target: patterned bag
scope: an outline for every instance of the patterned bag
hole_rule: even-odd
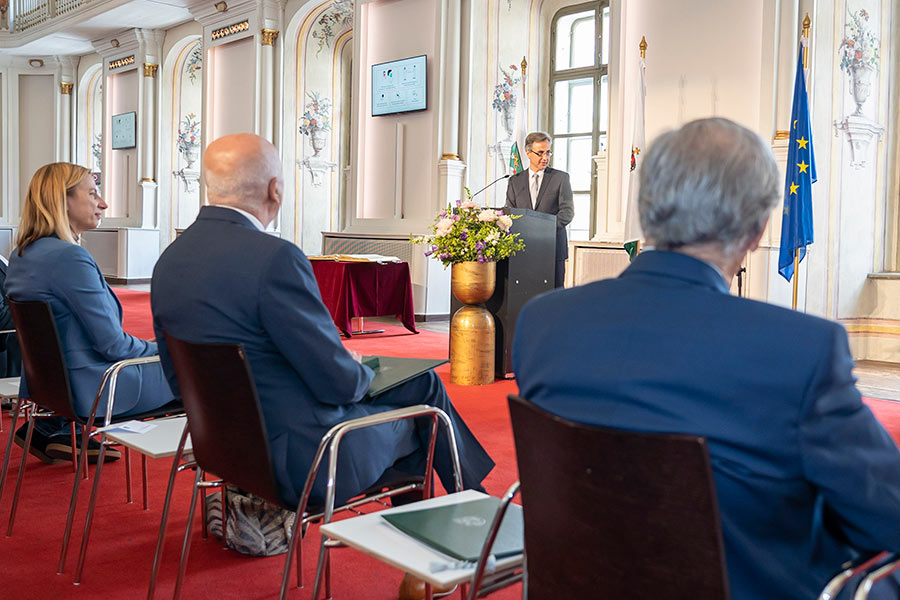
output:
[[[228,505],[226,546],[241,553],[253,556],[271,556],[286,553],[296,513],[271,504],[260,498],[229,485],[225,489]],[[221,492],[206,496],[207,516],[207,524],[209,532],[221,539],[222,529]]]

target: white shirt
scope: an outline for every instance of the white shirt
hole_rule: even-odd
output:
[[[236,207],[222,204],[223,205],[215,205],[222,208],[226,208],[237,212],[247,218],[257,229],[261,231],[265,231],[265,228],[256,216],[246,211]]]
[[[544,170],[536,171],[529,170],[529,192],[531,200],[532,208],[536,210],[537,197],[541,186]],[[535,179],[537,180],[535,185]]]

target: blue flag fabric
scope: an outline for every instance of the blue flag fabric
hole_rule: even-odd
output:
[[[806,252],[806,246],[814,242],[811,194],[811,186],[817,179],[812,141],[809,109],[802,58],[803,48],[801,44],[798,59],[793,98],[789,147],[786,170],[783,215],[778,266],[778,272],[790,282],[794,274],[794,251],[799,248],[799,260],[802,261]]]

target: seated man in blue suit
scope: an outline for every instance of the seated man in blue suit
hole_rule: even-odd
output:
[[[322,300],[309,262],[298,246],[264,232],[280,209],[283,187],[281,164],[277,149],[265,139],[248,133],[223,137],[210,144],[204,158],[206,190],[210,206],[203,206],[196,221],[164,251],[153,272],[151,302],[161,361],[175,395],[180,396],[162,332],[193,342],[242,343],[253,373],[271,446],[276,478],[282,498],[288,505],[297,503],[319,441],[332,426],[344,421],[405,406],[424,404],[438,406],[451,416],[457,436],[464,486],[477,489],[494,464],[457,413],[433,370],[372,399],[366,393],[374,373],[343,347],[338,332]],[[423,456],[430,430],[409,420],[350,433],[342,447],[336,487],[338,500],[347,499],[373,485],[392,465],[410,474],[424,472]],[[452,469],[445,439],[438,439],[434,466],[446,489],[453,489]],[[314,486],[312,503],[324,500],[324,476]]]
[[[814,599],[843,563],[862,550],[900,550],[900,452],[855,389],[846,331],[835,323],[780,307],[729,295],[729,286],[746,253],[756,248],[781,192],[778,167],[767,144],[756,134],[725,119],[704,119],[658,137],[642,165],[638,209],[648,248],[619,277],[541,296],[526,305],[519,317],[513,348],[513,363],[521,395],[547,410],[576,421],[622,429],[693,434],[707,437],[722,521],[728,576],[733,600]],[[873,588],[896,599],[893,580]]]

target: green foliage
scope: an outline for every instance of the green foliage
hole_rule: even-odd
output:
[[[502,209],[485,209],[471,201],[470,191],[466,188],[467,202],[456,201],[456,206],[450,205],[438,214],[430,228],[431,236],[410,236],[411,242],[429,246],[425,254],[441,261],[445,267],[456,263],[472,261],[489,262],[505,259],[526,246],[518,233],[513,234],[509,231],[513,221],[522,215],[505,215]]]

